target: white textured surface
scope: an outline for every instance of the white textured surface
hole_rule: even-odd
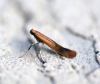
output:
[[[96,51],[100,51],[100,9],[99,11],[100,5],[100,1],[98,0],[44,0],[5,0],[1,0],[0,3],[0,57],[0,84],[100,84],[100,53],[96,54],[95,55]],[[54,40],[58,43],[67,48],[73,49],[77,51],[77,55],[75,58],[71,59],[65,58],[61,59],[58,55],[50,52],[50,48],[45,45],[40,45],[41,47],[41,55],[42,59],[46,62],[44,64],[40,62],[36,55],[35,49],[31,49],[23,58],[18,58],[26,52],[28,48],[31,44],[28,39],[30,39],[30,38],[35,42],[37,41],[31,36],[29,32],[31,28],[33,28],[43,33],[48,36]]]

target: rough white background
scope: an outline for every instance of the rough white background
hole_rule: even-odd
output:
[[[96,54],[97,51],[100,51],[100,0],[25,0],[0,0],[0,84],[100,84],[100,53]],[[31,29],[33,28],[41,32],[51,38],[58,43],[63,46],[77,51],[77,55],[74,59],[70,59],[63,57],[63,59],[59,58],[59,56],[51,49],[45,45],[40,45],[41,51],[40,51],[42,59],[45,63],[42,63],[37,57],[37,51],[36,47],[31,49],[24,57],[20,58],[19,57],[23,55],[27,50],[31,44],[32,42],[36,44],[36,41],[34,37],[30,35],[30,29]]]

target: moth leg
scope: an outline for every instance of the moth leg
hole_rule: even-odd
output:
[[[63,59],[63,56],[62,55],[58,53],[54,50],[54,51],[58,56],[59,58]]]
[[[25,54],[19,57],[20,58],[21,58],[27,54],[27,53],[31,48],[33,46],[39,43],[34,43],[32,44],[31,45],[25,53]]]
[[[37,56],[40,62],[42,62],[44,65],[45,62],[45,60],[44,62],[41,56],[39,44],[38,42],[37,47]]]
[[[63,59],[63,56],[55,51],[56,53],[59,57],[59,58]]]

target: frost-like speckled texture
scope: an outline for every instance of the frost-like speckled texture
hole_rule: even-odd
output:
[[[100,51],[100,10],[99,12],[100,5],[100,1],[98,0],[65,0],[12,0],[1,0],[0,3],[0,84],[100,84],[100,53],[97,53],[97,51]],[[40,44],[40,51],[39,58],[37,58],[37,50],[35,45],[24,57],[20,58],[19,57],[23,55],[27,50],[31,44],[32,43],[36,42],[35,38],[31,35],[30,34],[29,30],[33,28],[51,38],[59,44],[67,48],[72,49],[77,51],[77,55],[74,59],[69,59],[64,57],[60,58],[59,55],[54,52],[54,51],[44,44]],[[44,63],[40,61],[41,59],[40,60],[41,57],[44,62]]]

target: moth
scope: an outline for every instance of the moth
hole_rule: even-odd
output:
[[[76,51],[66,48],[65,48],[58,44],[54,41],[45,35],[41,33],[40,32],[33,29],[31,29],[30,32],[30,34],[34,36],[39,43],[44,43],[45,44],[55,51],[59,54],[67,58],[71,58],[75,57],[77,53],[76,52]],[[29,49],[30,49],[30,48],[29,47]]]

